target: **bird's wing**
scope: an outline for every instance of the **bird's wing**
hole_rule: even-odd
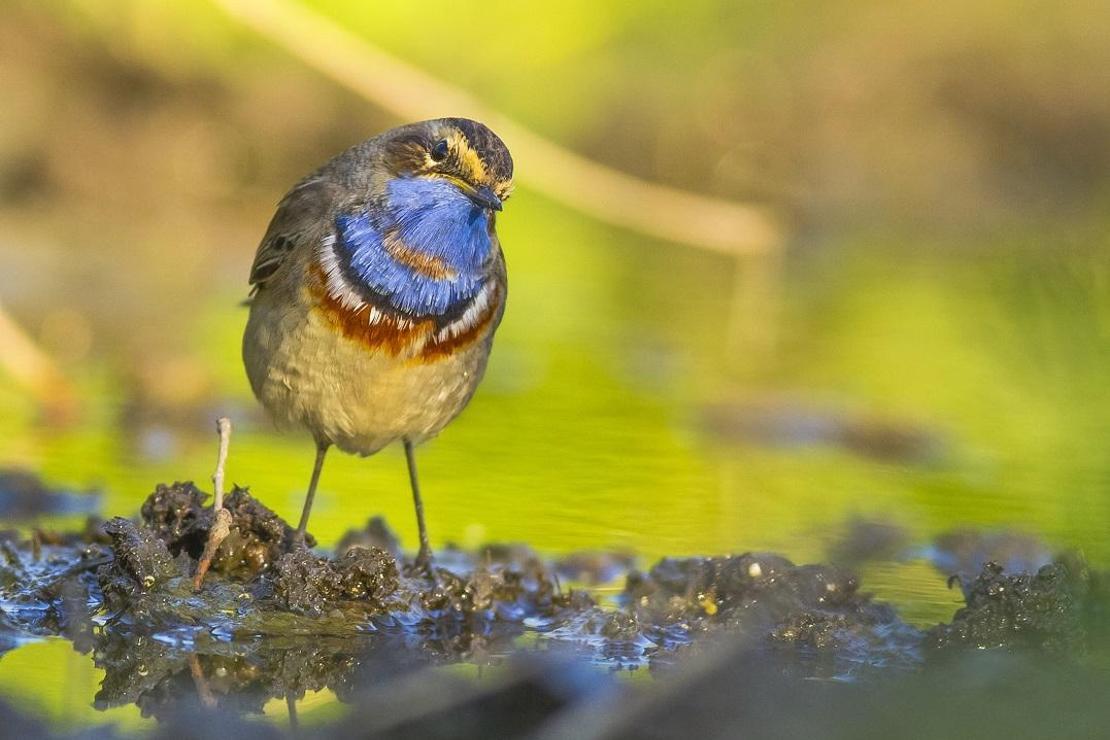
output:
[[[324,223],[333,198],[336,186],[324,178],[312,177],[297,184],[281,201],[257,250],[251,269],[249,281],[252,295],[265,285],[284,265],[288,256],[298,245],[314,238],[318,231],[320,224]]]

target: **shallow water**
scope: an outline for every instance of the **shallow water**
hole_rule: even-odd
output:
[[[931,538],[954,527],[974,526],[1030,532],[1056,548],[1080,548],[1094,566],[1110,565],[1110,461],[1105,443],[1110,427],[1110,251],[1092,245],[994,237],[990,243],[931,244],[875,235],[823,245],[795,244],[787,259],[736,267],[726,259],[615,232],[575,219],[524,192],[516,196],[500,228],[510,266],[510,302],[486,380],[466,413],[418,454],[433,545],[520,541],[548,554],[599,548],[632,551],[646,567],[660,556],[777,551],[798,562],[824,561],[855,517],[904,527],[906,547],[860,569],[864,585],[920,626],[949,619],[960,600],[924,557]],[[159,295],[188,329],[169,343],[211,378],[212,391],[170,411],[137,398],[109,352],[74,371],[89,403],[78,426],[60,430],[35,424],[35,411],[11,389],[0,390],[0,464],[35,470],[52,484],[101,489],[104,513],[131,514],[159,480],[208,480],[215,455],[211,420],[225,412],[235,423],[228,474],[294,520],[313,457],[308,438],[277,434],[253,405],[237,355],[244,318],[238,262],[213,284],[190,295]],[[0,659],[0,695],[64,728],[111,720],[132,728],[145,723],[132,705],[99,712],[90,703],[102,674],[61,640],[23,644]],[[373,514],[384,514],[410,546],[416,538],[400,450],[388,450],[371,459],[330,456],[310,527],[325,547]],[[321,692],[304,699],[302,712],[334,713],[334,697]],[[78,519],[54,515],[45,522],[63,527]]]

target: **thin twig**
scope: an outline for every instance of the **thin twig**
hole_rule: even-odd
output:
[[[329,77],[402,119],[421,119],[447,115],[468,116],[485,122],[506,139],[519,164],[517,180],[537,192],[599,220],[659,238],[692,245],[731,255],[760,254],[776,251],[782,244],[781,229],[765,209],[701,195],[645,181],[603,165],[568,150],[507,117],[489,109],[467,93],[424,72],[351,33],[319,13],[291,0],[215,0],[227,13]]]
[[[215,470],[212,479],[214,486],[215,495],[214,508],[218,510],[223,508],[225,469],[228,453],[231,430],[231,423],[228,417],[220,417],[217,421],[217,431],[219,438],[218,456]]]
[[[231,513],[223,506],[224,488],[224,471],[228,453],[231,430],[231,424],[229,418],[221,417],[217,422],[217,430],[219,437],[219,447],[216,468],[212,478],[215,492],[213,524],[210,528],[203,552],[193,582],[194,591],[200,591],[205,576],[210,567],[219,547],[229,534],[232,520]]]

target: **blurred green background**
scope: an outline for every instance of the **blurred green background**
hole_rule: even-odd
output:
[[[464,415],[421,453],[432,544],[524,540],[547,552],[616,547],[643,557],[773,548],[798,561],[822,558],[852,516],[904,525],[919,544],[957,525],[1004,527],[1036,533],[1056,547],[1080,547],[1095,563],[1110,563],[1110,95],[1110,16],[1105,2],[722,2],[344,2],[307,2],[338,24],[577,153],[646,180],[767,208],[787,227],[774,255],[744,261],[616,229],[520,187],[499,222],[513,289],[486,381]],[[0,304],[58,367],[73,390],[62,414],[15,379],[0,374],[0,465],[33,469],[51,483],[103,489],[105,512],[131,514],[157,481],[208,478],[215,456],[213,418],[228,413],[235,424],[228,473],[289,518],[298,512],[313,457],[309,438],[276,434],[251,397],[238,356],[250,259],[278,199],[294,181],[343,148],[400,122],[203,1],[7,0],[0,28]],[[383,513],[411,546],[416,537],[402,457],[393,449],[367,460],[334,455],[325,470],[312,528],[326,546],[372,514]],[[949,617],[957,598],[919,558],[866,570],[863,583],[922,623]]]

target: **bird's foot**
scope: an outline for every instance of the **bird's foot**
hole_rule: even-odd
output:
[[[430,580],[434,585],[438,585],[439,582],[430,549],[422,547],[419,551],[413,563],[412,574]]]
[[[289,539],[286,548],[286,553],[301,552],[308,551],[307,536],[305,532],[297,529]]]

